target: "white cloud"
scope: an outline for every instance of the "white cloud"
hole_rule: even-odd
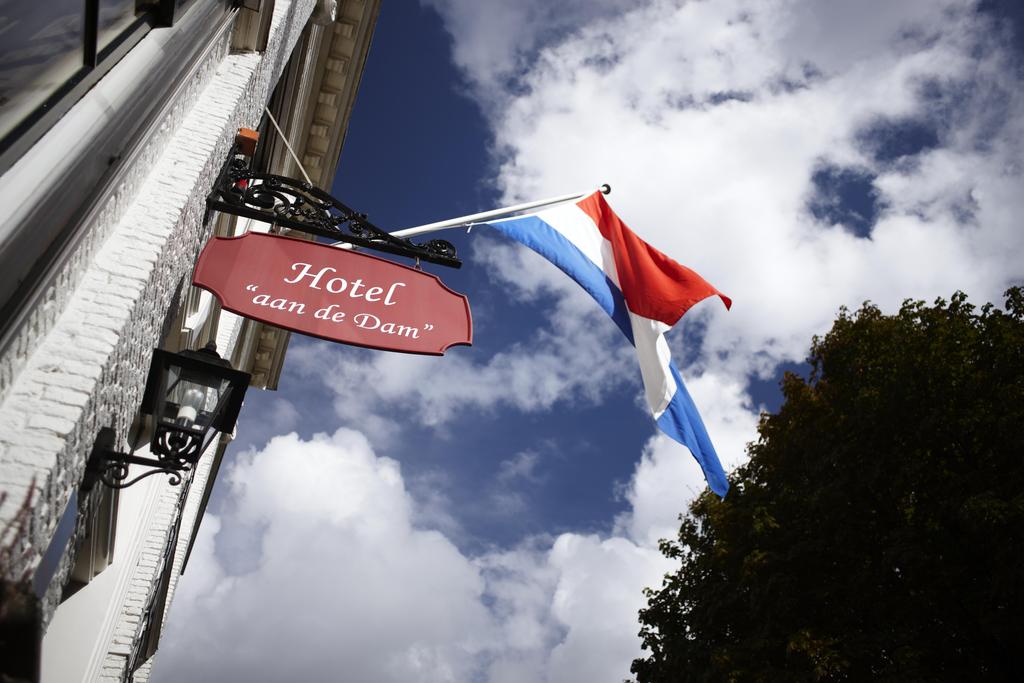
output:
[[[518,453],[512,458],[502,461],[499,465],[497,477],[499,481],[507,483],[520,479],[531,481],[536,481],[538,477],[536,470],[540,457],[539,453],[531,450]]]
[[[475,0],[420,0],[425,4],[433,7],[446,18],[446,28],[453,37],[453,59],[462,69],[479,96],[497,95],[529,69],[531,53],[554,37],[571,31],[595,17],[616,14],[621,6],[620,0],[562,0],[555,4],[542,0],[522,0],[518,2],[479,2]]]
[[[627,539],[565,534],[554,540],[536,539],[514,549],[467,558],[441,532],[426,529],[395,461],[374,454],[363,434],[342,428],[331,436],[320,434],[305,442],[293,434],[272,439],[263,450],[246,452],[228,471],[232,505],[220,516],[207,515],[175,600],[153,680],[284,681],[350,680],[355,681],[491,681],[619,681],[639,651],[633,622],[642,602],[640,586],[657,584],[669,565],[654,549],[637,546]],[[236,529],[261,525],[256,561],[247,571],[232,570],[216,551]]]
[[[551,562],[559,571],[560,580],[553,599],[553,614],[567,629],[566,637],[552,650],[547,680],[583,682],[618,679],[624,675],[633,659],[639,655],[635,629],[637,611],[644,604],[638,596],[638,589],[644,586],[658,586],[662,575],[671,569],[671,564],[656,549],[640,547],[623,538],[599,539],[595,537],[566,534],[557,539],[551,552]]]
[[[319,435],[306,442],[293,435],[276,437],[260,452],[250,451],[229,470],[233,507],[217,519],[209,519],[177,596],[156,674],[172,671],[174,679],[232,681],[333,680],[340,671],[351,681],[462,681],[472,675],[473,657],[488,635],[489,617],[480,599],[484,586],[476,567],[439,532],[413,528],[410,515],[413,507],[396,462],[375,456],[362,435],[342,428],[332,436]],[[217,560],[210,541],[256,521],[264,527],[258,561],[249,573],[230,576]]]

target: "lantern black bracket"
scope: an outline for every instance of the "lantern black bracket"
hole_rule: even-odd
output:
[[[109,427],[100,428],[87,465],[83,488],[89,489],[97,480],[110,488],[123,489],[147,477],[161,473],[169,475],[171,485],[181,484],[183,474],[192,470],[217,433],[232,433],[251,377],[248,373],[233,368],[229,361],[220,357],[212,341],[199,351],[187,350],[175,353],[155,348],[140,409],[142,419],[151,415],[152,429],[149,450],[153,457],[145,457],[117,451],[115,430]],[[128,481],[130,465],[141,465],[152,469]]]
[[[94,481],[99,481],[110,488],[124,489],[147,477],[161,473],[170,475],[170,485],[178,485],[181,481],[182,474],[191,468],[191,463],[184,458],[164,455],[154,459],[117,452],[114,448],[115,440],[115,431],[109,427],[103,427],[98,434],[87,466],[86,481],[84,488],[88,489]],[[128,481],[129,467],[134,464],[155,468]]]
[[[394,236],[371,223],[365,214],[358,213],[326,192],[308,182],[284,176],[253,171],[250,156],[243,154],[237,142],[232,148],[206,203],[209,209],[249,218],[378,251],[455,268],[462,267],[454,246],[446,240],[434,239],[421,243]]]

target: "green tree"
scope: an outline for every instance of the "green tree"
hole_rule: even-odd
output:
[[[631,669],[640,683],[695,681],[957,681],[1017,679],[1024,643],[1024,289],[1006,292],[1006,313],[988,305],[977,311],[960,292],[949,302],[906,302],[897,315],[885,315],[868,303],[853,315],[843,309],[829,334],[813,340],[808,381],[789,373],[782,382],[785,402],[777,415],[763,415],[748,464],[731,475],[732,488],[724,501],[705,491],[692,505],[675,541],[662,541],[661,552],[681,563],[677,572],[667,575],[660,590],[647,590],[648,606],[640,612],[645,657],[634,661]]]

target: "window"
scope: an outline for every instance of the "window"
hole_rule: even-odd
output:
[[[154,9],[156,3],[137,0],[99,0],[98,6],[96,50],[100,55],[127,30],[134,24],[139,17]]]
[[[51,126],[90,87],[154,26],[172,24],[195,0],[0,0],[0,152],[3,156],[0,172],[9,167],[21,152]]]
[[[85,7],[82,0],[55,0],[45,3],[28,0],[4,0],[0,6],[0,135],[7,136],[17,124],[83,70],[85,62],[83,27],[85,19]]]

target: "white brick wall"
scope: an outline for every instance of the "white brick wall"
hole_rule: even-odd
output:
[[[164,121],[145,152],[112,197],[49,295],[9,353],[0,359],[0,484],[10,496],[0,511],[0,525],[9,520],[35,480],[36,495],[28,531],[18,542],[22,560],[7,569],[9,577],[35,570],[73,490],[80,482],[93,441],[101,426],[112,426],[122,438],[138,407],[153,349],[158,342],[166,313],[183,278],[187,277],[210,228],[204,221],[206,197],[239,126],[254,127],[315,2],[311,0],[278,0],[266,53],[226,55],[226,42],[213,51],[213,59],[194,76],[194,92],[189,87]],[[45,598],[44,619],[48,619],[58,599],[70,557],[64,563]]]

